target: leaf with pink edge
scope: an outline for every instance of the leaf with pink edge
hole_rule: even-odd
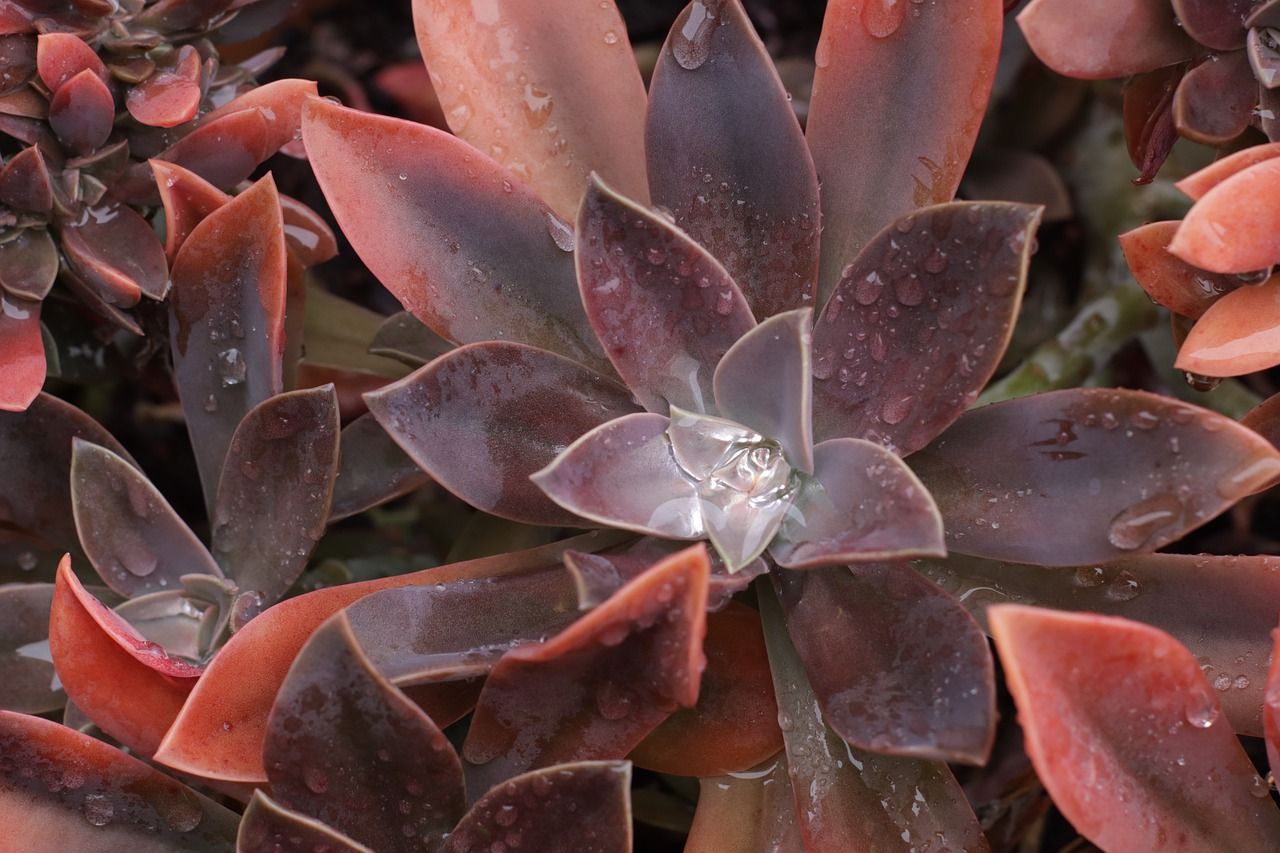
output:
[[[917,207],[951,201],[972,149],[994,79],[1002,28],[1001,0],[975,0],[918,8],[914,5],[873,0],[835,0],[828,5],[815,59],[817,66],[805,132],[821,184],[823,243],[819,297],[825,300],[839,281],[841,269],[884,226]]]
[[[430,482],[430,478],[396,443],[371,413],[365,413],[342,429],[340,440],[339,467],[332,497],[330,522],[354,515],[423,487]]]
[[[6,379],[0,385],[0,412],[22,412],[32,405],[45,381],[47,366],[40,321],[40,303],[8,298],[0,295],[0,363]],[[5,507],[0,504],[0,519],[4,516]],[[0,501],[3,501],[3,493],[9,490],[0,490]]]
[[[995,370],[1006,349],[1020,304],[1041,210],[1032,206],[995,202],[966,202],[934,206],[903,217],[881,231],[840,275],[840,281],[813,328],[815,439],[850,437],[879,441],[904,456],[926,445],[969,407]]]
[[[12,828],[5,846],[10,853],[45,853],[52,850],[89,850],[102,853],[226,853],[235,838],[238,815],[104,742],[41,718],[0,711],[0,825]]]
[[[607,362],[587,323],[574,281],[572,228],[556,217],[519,179],[456,138],[435,129],[347,109],[319,100],[309,103],[304,114],[304,137],[316,176],[343,231],[372,273],[416,316],[437,333],[460,344],[507,339],[547,349],[596,369],[608,370]]]
[[[1270,158],[1250,166],[1223,180],[1204,194],[1188,212],[1169,247],[1169,251],[1186,262],[1203,269],[1221,273],[1246,273],[1267,269],[1280,262],[1280,206],[1272,193],[1258,192],[1257,188],[1280,183],[1280,159]]]
[[[1081,79],[1102,79],[1123,77],[1164,67],[1191,59],[1199,49],[1179,25],[1168,0],[1123,0],[1119,4],[1103,0],[1033,0],[1018,14],[1017,21],[1030,47],[1040,60],[1060,74]]]
[[[170,298],[170,337],[174,374],[195,453],[207,506],[213,507],[215,491],[233,431],[251,408],[282,390],[282,369],[286,258],[282,217],[274,183],[269,175],[197,224],[180,250],[172,267],[173,291]]]
[[[1178,369],[1202,375],[1218,377],[1237,376],[1265,369],[1280,363],[1280,276],[1273,276],[1260,285],[1241,287],[1222,296],[1203,313],[1181,345],[1175,365]]]
[[[673,212],[676,224],[721,261],[742,290],[756,317],[764,318],[813,303],[817,285],[819,196],[817,179],[808,147],[771,58],[753,29],[740,0],[700,0],[689,5],[674,22],[653,73],[645,131],[649,181],[654,204]]]
[[[58,138],[66,147],[79,154],[89,154],[104,144],[110,135],[115,115],[115,107],[111,92],[101,78],[91,70],[86,69],[73,77],[59,87],[50,99],[48,119],[49,124]]]
[[[1280,650],[1280,629],[1272,629],[1271,635],[1273,644],[1272,655],[1272,663],[1268,673],[1262,711],[1264,732],[1268,762],[1273,774],[1280,768]]]
[[[120,307],[132,307],[143,294],[153,300],[163,299],[169,288],[169,272],[163,247],[158,236],[148,222],[128,205],[108,200],[99,206],[86,209],[76,220],[63,223],[60,234],[62,248],[74,269],[109,302]]]
[[[66,701],[50,659],[47,642],[49,617],[54,591],[54,585],[42,583],[0,583],[0,611],[4,618],[0,622],[0,709],[35,714],[47,713],[62,708]]]
[[[462,754],[468,763],[468,779],[484,790],[534,767],[565,761],[623,757],[679,706],[692,707],[698,699],[700,677],[705,661],[701,647],[706,628],[706,600],[709,565],[705,547],[697,544],[658,563],[548,642],[521,646],[507,653],[490,672],[471,722]]]
[[[1274,850],[1280,843],[1280,815],[1229,724],[1221,718],[1219,703],[1193,656],[1173,638],[1157,629],[1114,617],[1064,613],[1014,605],[1003,605],[990,609],[992,632],[1019,713],[1028,755],[1057,806],[1077,830],[1103,848],[1121,850],[1188,849],[1248,851]]]
[[[1269,143],[1248,147],[1217,160],[1176,183],[1175,187],[1194,200],[1198,200],[1223,181],[1248,168],[1269,159],[1280,157],[1280,143]]]
[[[545,0],[535,5],[507,2],[481,7],[424,0],[413,0],[413,12],[419,45],[451,130],[484,155],[493,157],[542,197],[563,218],[572,219],[593,170],[634,198],[646,200],[644,139],[645,89],[627,37],[627,27],[612,0],[586,4],[570,0]]]
[[[179,249],[197,225],[213,212],[228,202],[231,196],[209,183],[202,177],[181,166],[158,159],[149,160],[164,211],[165,231],[165,252],[171,263],[176,257]]]
[[[751,772],[701,778],[696,809],[684,853],[807,853],[798,824],[795,800],[784,754],[778,755]]]
[[[105,83],[108,78],[108,72],[101,59],[87,41],[74,34],[52,32],[39,35],[36,41],[36,67],[41,81],[49,92],[56,92],[61,86],[81,72],[88,70]]]
[[[24,149],[11,157],[0,171],[0,202],[13,209],[38,214],[49,214],[53,201],[52,180],[44,157],[39,148],[32,146]]]
[[[1173,102],[1174,123],[1182,137],[1207,145],[1223,145],[1234,139],[1249,128],[1258,104],[1256,83],[1244,52],[1235,51],[1209,58],[1189,70],[1178,85]]]
[[[200,117],[198,124],[201,129],[227,115],[251,110],[259,114],[265,121],[264,152],[263,159],[301,138],[302,117],[305,105],[317,98],[318,88],[316,81],[286,77],[247,90],[225,104]]]
[[[326,853],[374,853],[370,849],[316,820],[285,808],[258,789],[254,793],[241,819],[237,837],[236,853],[257,853],[268,850],[278,853],[315,853],[322,850]]]
[[[593,177],[577,219],[578,250],[576,256],[581,297],[593,329],[617,371],[649,411],[665,415],[671,405],[696,413],[708,413],[713,405],[713,370],[732,345],[756,324],[746,300],[723,266],[708,252],[665,219],[627,199]]]
[[[258,164],[270,157],[270,123],[260,110],[245,109],[233,112],[224,113],[211,120],[206,116],[199,126],[153,157],[181,166],[221,189],[229,190],[249,177]],[[134,164],[121,190],[131,203],[150,204],[158,197],[151,170],[146,164]]]
[[[1157,549],[1207,522],[1238,500],[1270,484],[1280,473],[1280,454],[1260,436],[1222,415],[1149,393],[1129,390],[1070,389],[1011,400],[970,411],[928,448],[911,457],[911,465],[932,494],[944,517],[949,549],[977,556],[1046,565],[1071,565],[1115,559]]]
[[[282,806],[314,818],[373,849],[390,853],[416,851],[436,845],[463,814],[465,804],[461,762],[433,720],[381,675],[361,649],[344,615],[335,615],[314,632],[293,663],[268,719],[263,758],[273,795]]]
[[[552,503],[528,477],[555,459],[557,453],[594,427],[635,410],[629,393],[616,383],[554,353],[514,343],[490,342],[459,347],[401,380],[365,395],[371,413],[402,449],[437,482],[480,510],[517,521],[564,526],[582,525],[582,520]]]
[[[1222,295],[1243,285],[1237,277],[1206,272],[1188,264],[1168,252],[1168,246],[1180,224],[1177,220],[1148,223],[1120,235],[1118,239],[1131,273],[1138,283],[1154,301],[1180,315],[1194,319],[1198,318]]]

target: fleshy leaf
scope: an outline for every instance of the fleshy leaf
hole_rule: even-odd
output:
[[[1268,762],[1273,774],[1280,766],[1280,655],[1275,647],[1280,646],[1280,629],[1272,629],[1273,646],[1271,667],[1268,674],[1266,690],[1262,712]]]
[[[360,648],[345,618],[340,614],[325,622],[309,639],[290,669],[268,720],[263,758],[273,794],[281,805],[315,818],[373,849],[390,853],[434,846],[463,814],[465,803],[461,765],[457,755],[433,720],[381,675]]]
[[[805,853],[805,846],[798,827],[795,802],[784,754],[752,772],[702,778],[694,817],[685,848],[685,853]]]
[[[371,413],[365,413],[342,429],[340,440],[339,466],[333,492],[330,522],[354,515],[425,486],[431,480],[390,436]]]
[[[1257,432],[1280,449],[1280,394],[1273,394],[1246,413],[1240,420],[1241,424]]]
[[[574,282],[572,228],[559,219],[516,177],[454,137],[428,127],[312,101],[305,110],[304,137],[314,170],[338,221],[364,263],[406,308],[441,336],[460,343],[507,339],[551,350],[595,369],[608,367],[584,315]]]
[[[326,528],[338,465],[340,433],[337,399],[332,385],[280,394],[259,404],[242,419],[231,440],[219,481],[213,515],[212,552],[224,570],[242,590],[257,592],[264,604],[276,601],[289,589],[305,567],[308,555]]]
[[[817,285],[819,196],[817,179],[807,145],[771,58],[753,29],[740,0],[698,0],[686,7],[673,25],[653,73],[645,132],[649,182],[654,204],[672,211],[676,224],[720,260],[742,290],[756,316],[764,318],[813,303]]]
[[[36,67],[41,80],[49,92],[55,92],[65,83],[83,71],[88,70],[105,82],[108,78],[107,70],[95,51],[85,39],[70,33],[49,32],[38,36],[36,42]]]
[[[704,651],[708,662],[701,680],[698,702],[693,708],[676,710],[634,749],[629,756],[638,766],[658,772],[684,776],[705,777],[747,771],[779,752],[782,746],[781,732],[777,725],[777,708],[757,611],[734,600],[724,609],[708,615]]]
[[[0,170],[0,203],[17,210],[46,215],[50,212],[53,200],[52,180],[44,157],[38,146],[31,146],[15,154]]]
[[[807,850],[898,850],[906,843],[938,843],[939,848],[984,853],[990,849],[965,795],[945,764],[865,752],[844,742],[827,727],[799,657],[788,636],[782,610],[770,587],[760,588],[761,617],[777,696],[790,779],[801,833]]]
[[[665,415],[671,405],[696,413],[709,413],[713,404],[713,370],[734,342],[756,325],[743,295],[719,261],[669,222],[620,195],[595,178],[589,186],[577,219],[579,289],[591,324],[615,368],[649,411]]]
[[[419,367],[446,353],[453,348],[452,344],[428,328],[409,311],[401,311],[385,320],[369,345],[369,353],[395,359],[415,368]]]
[[[130,625],[83,589],[71,570],[68,557],[60,565],[49,625],[49,643],[54,666],[68,697],[102,730],[132,750],[147,756],[154,753],[167,728],[176,717],[201,670],[184,661],[168,655],[160,646],[142,638]]]
[[[1175,64],[1192,58],[1198,48],[1178,24],[1168,0],[1126,0],[1116,3],[1105,0],[1033,0],[1019,13],[1017,20],[1030,47],[1046,65],[1063,75],[1083,79],[1101,79],[1123,77]]]
[[[994,79],[1002,28],[1001,0],[976,0],[927,6],[871,0],[834,0],[828,4],[815,59],[817,68],[805,131],[820,181],[823,225],[820,299],[825,299],[837,285],[843,267],[884,226],[917,207],[951,201],[972,148]]]
[[[225,853],[231,849],[239,816],[108,744],[48,720],[0,710],[0,824],[9,827],[13,853],[72,850],[105,853]]]
[[[193,46],[185,45],[179,48],[174,64],[159,69],[129,91],[126,101],[127,110],[133,118],[142,124],[155,127],[174,127],[193,119],[197,114],[201,97],[201,58]]]
[[[559,762],[624,757],[678,706],[692,707],[698,699],[700,677],[705,661],[701,648],[706,626],[706,601],[709,566],[704,545],[696,545],[661,561],[601,605],[547,642],[522,646],[507,653],[489,674],[469,729],[462,754],[469,764],[467,779],[485,789],[531,768]]]
[[[17,303],[5,302],[4,317],[9,320],[21,319],[21,300],[40,301],[46,297],[54,284],[58,270],[59,262],[57,250],[48,232],[34,229],[23,229],[12,239],[0,244],[0,285],[7,296],[17,298]]]
[[[771,557],[784,567],[801,569],[834,564],[945,555],[942,517],[927,490],[901,460],[879,445],[856,439],[834,439],[817,445],[815,458],[817,463],[813,476],[803,479],[788,514],[770,548]]]
[[[1246,851],[1273,850],[1280,844],[1280,815],[1221,710],[1194,657],[1171,637],[1156,629],[1113,617],[1065,613],[1004,604],[989,611],[993,632],[1035,769],[1058,807],[1077,830],[1104,849],[1139,850],[1168,848]]]
[[[1188,264],[1168,252],[1167,248],[1181,222],[1173,220],[1148,223],[1118,236],[1128,266],[1135,279],[1152,299],[1161,305],[1182,316],[1197,319],[1222,295],[1241,286],[1242,282],[1236,277],[1206,272]]]
[[[405,378],[366,395],[369,410],[396,443],[437,482],[477,508],[500,517],[536,524],[581,526],[581,519],[555,506],[528,477],[555,459],[558,453],[593,427],[635,410],[629,393],[616,383],[554,353],[514,343],[490,342],[459,347]]]
[[[630,764],[619,761],[585,761],[544,767],[518,776],[484,794],[458,824],[443,847],[441,853],[471,853],[475,851],[519,848],[556,853],[627,853],[631,850]]]
[[[905,216],[879,233],[841,274],[839,282],[813,330],[815,439],[850,437],[879,441],[904,456],[928,444],[970,405],[996,369],[1008,343],[1021,300],[1040,209],[996,201],[939,205]]]
[[[1175,187],[1194,200],[1198,200],[1223,181],[1252,166],[1269,159],[1280,157],[1280,143],[1269,143],[1248,147],[1220,159],[1177,182]]]
[[[991,558],[1045,565],[1072,565],[1114,559],[1159,548],[1210,520],[1236,501],[1270,484],[1280,473],[1280,454],[1257,434],[1216,413],[1145,392],[1125,390],[1071,389],[1015,399],[970,411],[931,446],[912,457],[911,464],[942,510],[950,550]]]
[[[1257,4],[1256,0],[1171,0],[1178,24],[1198,43],[1218,51],[1231,51],[1243,47],[1245,39],[1243,23]]]
[[[1189,70],[1178,85],[1173,104],[1174,121],[1181,136],[1206,145],[1221,145],[1229,142],[1248,129],[1258,102],[1256,83],[1244,52],[1235,51],[1208,58]]]
[[[684,474],[672,454],[667,434],[670,419],[653,413],[637,413],[616,418],[583,434],[541,471],[532,474],[532,481],[555,503],[578,516],[611,526],[668,538],[696,539],[706,534],[695,486]]]
[[[115,112],[114,102],[110,91],[100,77],[93,71],[87,69],[74,76],[56,90],[50,100],[48,122],[61,143],[78,154],[88,154],[104,144],[111,133]]]
[[[1177,90],[1186,70],[1186,64],[1178,64],[1135,75],[1125,82],[1122,88],[1122,104],[1123,126],[1126,145],[1132,163],[1140,171],[1134,181],[1139,184],[1148,184],[1153,180],[1169,156],[1179,137],[1173,114],[1173,106]]]
[[[228,202],[231,197],[196,174],[181,166],[154,158],[150,162],[164,210],[166,255],[171,262],[176,258],[179,249],[197,225],[213,212]]]
[[[269,175],[197,224],[179,251],[172,268],[173,290],[170,299],[170,338],[176,382],[193,445],[207,506],[213,507],[215,491],[232,435],[241,419],[254,406],[281,391],[286,264],[282,217],[274,182]]]
[[[97,207],[85,209],[77,219],[63,224],[60,235],[62,248],[72,266],[108,303],[126,308],[137,303],[142,294],[154,300],[163,299],[169,288],[168,266],[160,239],[147,221],[129,206],[109,200]]]
[[[812,309],[804,308],[770,317],[740,338],[728,350],[715,369],[713,385],[716,404],[722,414],[780,443],[791,466],[807,473],[813,473],[811,332]]]
[[[1175,365],[1178,369],[1206,376],[1222,377],[1242,375],[1280,364],[1280,276],[1273,276],[1261,285],[1241,287],[1224,295],[1208,308],[1192,328],[1179,350]]]
[[[0,611],[3,615],[0,625],[0,709],[25,713],[40,714],[60,709],[65,704],[66,698],[57,679],[48,650],[48,621],[55,587],[44,583],[21,584],[0,584]]]
[[[627,27],[612,0],[586,4],[571,0],[545,0],[536,4],[506,2],[477,6],[414,0],[413,9],[418,42],[451,130],[487,156],[492,156],[544,199],[562,218],[571,219],[577,209],[590,173],[597,172],[631,196],[646,201],[644,140],[645,90],[627,36]]]
[[[220,189],[229,190],[248,178],[256,166],[272,153],[269,147],[269,122],[260,110],[246,109],[221,115],[209,121],[209,113],[198,127],[158,154],[155,158],[181,166]],[[150,169],[144,164],[137,164],[130,173],[129,200],[138,203],[148,202],[156,195]]]
[[[127,597],[179,586],[181,575],[202,573],[221,576],[219,568],[202,544],[153,485],[137,468],[107,448],[74,438],[71,471],[72,506],[81,545],[100,577],[116,592]]]
[[[316,820],[283,807],[260,790],[255,790],[252,798],[241,819],[237,837],[237,853],[257,853],[268,850],[278,853],[316,853],[321,850],[327,853],[374,853],[370,849]]]
[[[0,364],[6,379],[0,386],[0,412],[22,413],[30,407],[39,394],[46,377],[47,364],[40,322],[40,303],[13,299],[0,294]],[[0,518],[4,517],[6,508],[4,494],[8,489],[0,489]],[[0,426],[0,446],[4,445],[4,430]]]
[[[1250,166],[1223,180],[1204,194],[1188,212],[1169,247],[1169,251],[1189,264],[1214,272],[1227,273],[1246,273],[1266,269],[1280,262],[1280,205],[1272,193],[1258,192],[1256,188],[1276,185],[1280,180],[1280,159],[1272,158]]]
[[[898,561],[811,570],[774,572],[771,577],[785,613],[788,631],[830,727],[852,745],[877,752],[929,760],[981,765],[987,761],[995,734],[995,683],[992,659],[982,629],[954,598]]]

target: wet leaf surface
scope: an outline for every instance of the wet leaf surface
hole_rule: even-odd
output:
[[[1280,156],[1280,143],[1270,143],[1251,146],[1221,158],[1177,182],[1175,187],[1194,200],[1197,200],[1223,181],[1244,170],[1258,163]]]
[[[57,249],[48,233],[40,230],[26,229],[17,234],[14,238],[0,245],[0,285],[5,293],[4,319],[7,324],[25,319],[21,314],[31,309],[27,304],[27,300],[38,301],[47,296],[55,281],[59,263]]]
[[[154,175],[164,213],[165,231],[165,251],[170,263],[176,258],[179,249],[197,225],[212,213],[230,200],[230,196],[193,172],[178,165],[157,159],[148,161]]]
[[[1198,43],[1219,51],[1229,51],[1243,47],[1245,38],[1243,23],[1257,3],[1252,0],[1171,0],[1174,13],[1180,26]]]
[[[50,99],[48,123],[62,144],[77,154],[87,154],[102,146],[110,135],[115,114],[115,108],[111,92],[101,78],[93,70],[87,69],[78,73],[59,86]]]
[[[1185,216],[1169,247],[1169,251],[1186,262],[1206,270],[1222,273],[1248,273],[1269,268],[1280,261],[1280,204],[1268,193],[1256,192],[1255,187],[1271,185],[1280,180],[1280,159],[1270,158],[1250,166],[1223,180],[1203,195]]]
[[[340,440],[339,466],[333,492],[330,522],[354,515],[425,486],[431,479],[395,442],[371,413],[365,413],[342,429]]]
[[[48,624],[54,589],[51,584],[27,584],[11,583],[0,585],[0,611],[3,615],[0,625],[0,708],[21,713],[42,714],[62,707],[67,699],[56,679],[48,645]]]
[[[452,349],[453,345],[429,329],[410,312],[402,311],[386,319],[375,335],[369,346],[370,353],[398,360],[413,368],[422,366]]]
[[[144,295],[153,300],[163,299],[170,285],[164,249],[153,228],[143,217],[129,206],[107,200],[98,206],[86,208],[76,219],[64,222],[60,231],[60,244],[68,261],[80,276],[108,303],[123,308],[132,307]]]
[[[1222,296],[1204,312],[1180,347],[1175,365],[1179,369],[1206,376],[1222,377],[1242,375],[1280,364],[1280,276],[1273,276],[1260,285],[1241,287]]]
[[[369,848],[304,815],[285,809],[260,790],[256,790],[242,818],[237,837],[237,853],[248,853],[269,850],[280,853],[315,853],[322,850],[328,853],[373,853]]]
[[[1206,272],[1182,261],[1168,251],[1168,246],[1181,222],[1175,220],[1148,223],[1118,236],[1127,264],[1135,279],[1154,301],[1180,315],[1197,320],[1221,296],[1241,286],[1242,282],[1237,277]]]
[[[1244,52],[1234,51],[1209,58],[1189,70],[1178,86],[1173,103],[1173,116],[1180,135],[1193,141],[1208,145],[1222,145],[1229,142],[1249,128],[1258,102],[1255,79]],[[1242,36],[1243,27],[1235,31]]]

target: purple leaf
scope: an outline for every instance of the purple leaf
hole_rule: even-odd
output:
[[[0,202],[13,209],[26,212],[46,215],[50,212],[53,201],[52,180],[44,158],[39,148],[33,146],[22,150],[9,159],[0,172]]]
[[[48,121],[59,141],[74,152],[82,155],[89,154],[104,144],[110,135],[115,115],[115,107],[111,92],[101,78],[92,70],[86,68],[59,86],[50,99]]]
[[[1173,11],[1178,24],[1196,42],[1218,51],[1232,51],[1244,46],[1245,36],[1244,22],[1254,8],[1259,5],[1255,0],[1171,0]]]
[[[108,199],[98,206],[85,209],[76,220],[63,222],[60,233],[61,244],[69,262],[79,275],[109,303],[124,308],[132,307],[144,295],[153,300],[163,299],[170,286],[168,265],[160,239],[149,223],[131,207]]]
[[[284,808],[258,789],[247,807],[241,820],[237,838],[237,853],[256,853],[269,850],[276,853],[374,853],[369,848],[341,834],[320,822],[301,814]]]
[[[371,413],[365,413],[342,429],[340,440],[339,467],[333,493],[330,522],[354,515],[421,488],[430,482],[430,478],[395,442]]]
[[[53,241],[47,231],[35,229],[22,229],[13,239],[0,244],[0,287],[6,293],[23,300],[40,301],[47,296],[55,281],[59,265],[58,253]],[[13,312],[6,310],[3,315],[10,319]]]
[[[1241,50],[1218,56],[1211,56],[1187,72],[1178,86],[1173,100],[1173,118],[1181,136],[1206,145],[1224,145],[1248,129],[1258,106],[1257,85],[1247,57]],[[1236,30],[1243,35],[1243,28]]]
[[[66,697],[57,681],[48,646],[48,624],[54,589],[52,584],[35,584],[9,583],[0,585],[0,669],[0,709],[31,714],[44,714],[64,707]]]

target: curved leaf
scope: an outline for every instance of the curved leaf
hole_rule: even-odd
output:
[[[1271,193],[1258,192],[1257,188],[1280,183],[1280,159],[1271,158],[1250,166],[1223,180],[1203,195],[1187,214],[1169,246],[1169,251],[1186,262],[1206,270],[1223,273],[1244,273],[1267,269],[1280,262],[1280,205]]]
[[[153,228],[142,216],[127,205],[111,201],[95,207],[86,208],[76,220],[63,223],[59,236],[63,251],[76,271],[109,303],[124,308],[135,305],[143,294],[154,300],[161,300],[169,290],[169,272],[163,247]]]
[[[813,304],[817,286],[819,197],[817,179],[807,144],[771,58],[755,32],[739,0],[699,0],[687,6],[674,23],[653,72],[645,130],[649,183],[654,204],[673,212],[676,224],[720,260],[741,288],[757,318]]]
[[[53,200],[52,179],[44,156],[38,146],[30,146],[13,155],[0,171],[0,202],[16,210],[48,216],[51,211]]]
[[[1256,85],[1247,57],[1239,50],[1208,58],[1188,71],[1177,87],[1173,103],[1173,116],[1180,136],[1205,145],[1220,145],[1230,142],[1250,127],[1258,101]]]
[[[218,478],[235,428],[251,408],[281,391],[286,264],[282,217],[274,182],[269,175],[197,224],[179,251],[172,268],[173,290],[170,299],[170,338],[176,384],[192,442],[207,506],[213,507]]]
[[[86,69],[67,80],[54,92],[49,104],[48,122],[60,142],[72,151],[82,155],[89,154],[103,145],[110,135],[115,115],[115,107],[111,92],[101,78],[92,70]]]
[[[54,591],[53,584],[0,584],[0,709],[40,715],[64,707],[66,697],[59,684],[49,656],[47,640],[49,617]]]
[[[972,148],[993,82],[1002,30],[1001,0],[970,0],[923,7],[880,0],[836,0],[829,2],[815,59],[817,66],[805,132],[821,184],[823,235],[820,298],[825,299],[838,283],[842,267],[884,226],[916,207],[951,201]]]
[[[207,113],[198,120],[201,129],[217,122],[225,116],[252,110],[265,120],[264,159],[300,138],[304,107],[318,96],[318,84],[313,80],[287,78],[274,81],[249,89],[226,103]]]
[[[718,261],[665,219],[637,205],[593,178],[577,217],[577,266],[581,297],[591,324],[615,368],[649,411],[665,415],[671,405],[696,413],[709,413],[713,404],[713,370],[732,344],[756,325],[741,291]]]
[[[1268,762],[1273,774],[1276,768],[1280,767],[1280,657],[1275,647],[1280,644],[1280,634],[1274,628],[1271,635],[1273,642],[1272,661],[1267,680],[1267,685],[1262,712]]]
[[[1197,42],[1215,50],[1224,51],[1234,50],[1243,47],[1245,38],[1243,23],[1257,4],[1254,0],[1171,0],[1174,13],[1180,26]]]
[[[36,40],[36,70],[48,91],[55,92],[65,83],[83,71],[88,70],[105,82],[108,78],[108,72],[99,56],[86,40],[72,33],[47,32],[38,36]]]
[[[1168,246],[1181,222],[1174,220],[1148,223],[1120,235],[1118,239],[1131,273],[1138,283],[1154,301],[1180,315],[1194,319],[1198,318],[1222,295],[1241,286],[1242,282],[1236,277],[1206,272],[1184,262],[1168,252]]]
[[[13,299],[0,295],[0,363],[5,373],[5,381],[0,387],[0,412],[24,413],[34,403],[45,381],[47,365],[40,322],[40,303]],[[4,429],[0,426],[0,443],[4,443]],[[8,490],[0,487],[0,501]],[[0,518],[4,515],[5,506],[0,506]]]
[[[1280,394],[1273,394],[1246,413],[1240,420],[1241,424],[1257,432],[1269,441],[1275,446],[1280,447]]]
[[[1208,308],[1192,328],[1179,350],[1175,365],[1178,369],[1206,376],[1222,377],[1242,375],[1280,364],[1280,276],[1273,276],[1260,285],[1241,287],[1224,295]]]
[[[1191,654],[1171,637],[1156,629],[1112,617],[1064,613],[1004,604],[990,611],[993,632],[1025,735],[1027,752],[1057,806],[1077,830],[1106,849],[1272,850],[1280,843],[1280,815],[1226,720],[1220,719],[1220,705]]]
[[[410,311],[441,336],[460,343],[508,339],[550,350],[594,368],[608,368],[588,325],[573,281],[573,233],[519,179],[457,139],[432,128],[312,101],[304,112],[304,139],[318,180],[343,231],[369,269]]]
[[[1198,48],[1178,24],[1168,0],[1126,0],[1116,3],[1105,0],[1033,0],[1018,14],[1017,21],[1029,45],[1040,60],[1060,74],[1083,79],[1102,79],[1122,77],[1153,70],[1190,59]]]
[[[405,378],[365,395],[371,413],[408,456],[443,486],[480,510],[505,518],[536,524],[581,526],[581,519],[555,506],[528,477],[556,458],[556,454],[592,428],[636,409],[623,387],[559,355],[514,343],[490,342],[459,347]]]
[[[1280,156],[1280,143],[1269,143],[1248,147],[1217,160],[1176,183],[1178,189],[1194,200],[1198,200],[1223,181],[1248,168],[1261,162]]]
[[[1020,398],[980,408],[965,415],[933,445],[912,457],[912,466],[941,508],[950,550],[992,558],[1047,565],[1071,565],[1108,560],[1159,548],[1210,520],[1236,501],[1270,484],[1280,473],[1280,454],[1255,433],[1220,415],[1152,394],[1128,390],[1072,389]]]
[[[195,173],[181,166],[158,159],[153,159],[148,162],[154,175],[164,213],[165,229],[165,251],[170,263],[175,259],[179,250],[196,226],[213,212],[228,202],[231,197]]]
[[[709,565],[705,547],[698,544],[662,561],[631,582],[603,604],[548,641],[519,647],[507,653],[490,672],[471,721],[462,754],[469,764],[468,780],[478,782],[482,791],[531,768],[564,761],[623,757],[678,706],[692,707],[698,699],[700,674],[706,661],[702,651]]]
[[[238,815],[101,741],[41,718],[0,711],[0,824],[11,829],[5,846],[13,853],[45,853],[52,850],[82,850],[109,853],[225,853],[232,848]]]
[[[430,482],[430,478],[396,443],[371,413],[365,413],[343,428],[340,437],[339,466],[332,496],[330,522],[354,515],[423,487]]]
[[[315,820],[282,807],[259,789],[254,791],[253,796],[241,819],[237,837],[237,853],[257,853],[264,850],[278,851],[282,853],[312,853],[322,850],[326,853],[374,853],[370,849]]]
[[[142,124],[155,127],[174,127],[196,118],[201,98],[201,57],[192,45],[183,45],[178,50],[172,65],[158,69],[140,83],[131,88],[126,99],[126,107],[131,116]]]
[[[591,172],[598,173],[633,197],[645,200],[646,187],[643,127],[646,94],[627,36],[627,28],[612,0],[586,4],[568,0],[546,0],[534,5],[509,0],[477,6],[414,0],[413,9],[418,42],[452,132],[509,169],[566,219],[574,216]]]
[[[269,143],[269,121],[261,110],[244,109],[223,114],[211,120],[212,113],[206,115],[200,125],[154,157],[183,167],[219,189],[230,190],[249,177],[257,165],[272,154]],[[150,170],[145,164],[137,164],[130,172],[129,201],[136,203],[149,203],[157,195]]]
[[[56,279],[59,263],[57,250],[48,232],[34,229],[23,229],[12,239],[0,244],[0,286],[6,294],[6,305],[4,315],[6,319],[23,319],[15,316],[21,312],[24,300],[40,301],[48,295]],[[15,297],[15,302],[9,302],[7,296]]]
[[[1178,86],[1185,74],[1186,64],[1178,64],[1135,75],[1127,80],[1122,87],[1122,111],[1124,136],[1131,162],[1140,171],[1134,182],[1140,184],[1150,183],[1166,161],[1179,138],[1173,115],[1173,104]]]

